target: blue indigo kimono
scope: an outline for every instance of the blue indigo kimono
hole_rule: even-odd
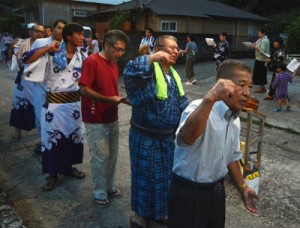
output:
[[[174,149],[174,135],[182,112],[188,104],[187,96],[180,96],[178,88],[172,75],[168,78],[164,73],[164,77],[167,83],[167,88],[168,98],[164,100],[157,99],[156,83],[153,64],[149,67],[149,56],[145,55],[137,58],[133,61],[129,62],[124,70],[124,79],[127,95],[132,105],[131,127],[129,137],[130,157],[131,161],[132,199],[132,210],[144,217],[156,220],[160,220],[168,215],[167,208],[170,184],[171,184]]]

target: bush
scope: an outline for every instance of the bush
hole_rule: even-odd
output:
[[[287,47],[288,53],[295,54],[300,54],[300,44],[299,46],[300,40],[300,16],[299,16],[292,21],[287,28],[287,32],[286,32],[288,35]]]
[[[122,30],[124,22],[129,20],[131,19],[131,15],[129,11],[118,11],[118,12],[114,14],[115,15],[111,18],[110,23],[111,30],[112,29],[118,29]]]

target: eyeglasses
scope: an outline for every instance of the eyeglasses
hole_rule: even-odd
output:
[[[34,32],[41,33],[39,34],[44,34],[45,32],[46,31],[42,31],[40,30],[34,29]]]
[[[169,48],[173,51],[177,50],[175,51],[180,52],[180,48],[175,46],[168,46],[162,45],[158,45],[156,46],[162,47]]]
[[[126,52],[125,49],[119,48],[120,47],[115,47],[112,43],[108,42],[115,51],[120,52],[123,54],[127,53]]]

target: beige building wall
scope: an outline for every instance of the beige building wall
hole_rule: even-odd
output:
[[[43,7],[41,7],[40,12],[41,23],[44,25],[52,25],[54,21],[58,19],[62,19],[68,22],[70,22],[72,18],[72,13],[70,10],[70,2],[65,0],[53,0],[49,1],[43,1]]]

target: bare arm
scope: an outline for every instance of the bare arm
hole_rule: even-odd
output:
[[[98,102],[107,103],[113,104],[114,106],[126,101],[119,96],[114,96],[108,97],[103,95],[88,87],[80,85],[80,91],[81,95],[85,96]]]
[[[34,62],[41,57],[41,56],[50,51],[57,52],[59,49],[59,45],[60,45],[58,41],[53,41],[51,45],[47,46],[45,46],[35,51],[33,55],[27,60],[24,62],[27,64],[33,63]]]
[[[228,80],[220,79],[211,90],[207,93],[202,102],[194,111],[190,114],[181,130],[180,135],[182,141],[187,144],[191,145],[201,136],[205,129],[207,121],[213,106],[216,101],[221,100],[225,100],[234,94],[235,85],[232,81]]]
[[[237,187],[241,193],[243,202],[245,206],[250,212],[255,213],[257,212],[257,208],[255,206],[253,199],[258,199],[258,197],[254,190],[248,187],[247,186],[242,176],[238,162],[239,161],[235,161],[228,164],[229,175],[234,182]]]

